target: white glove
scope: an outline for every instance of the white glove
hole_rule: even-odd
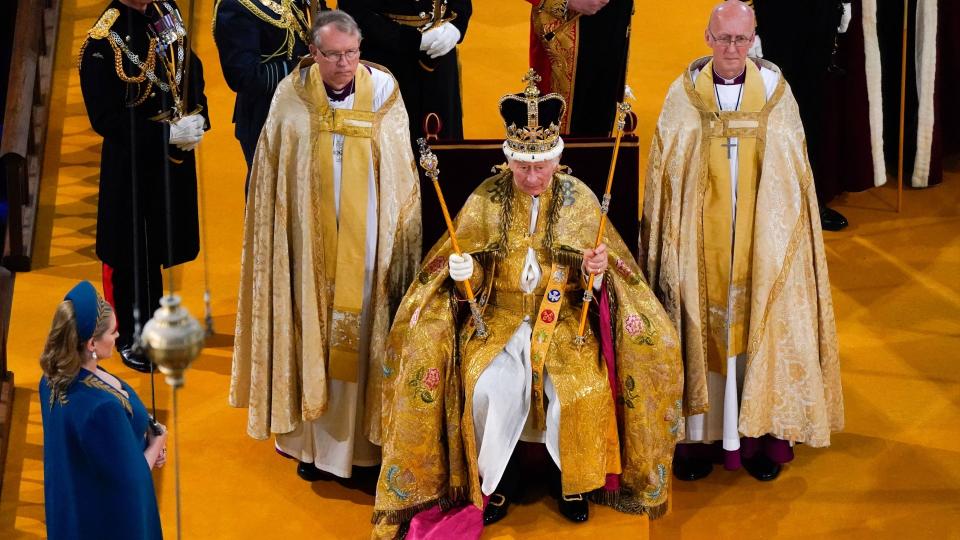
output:
[[[419,48],[420,51],[427,51],[435,42],[440,33],[437,32],[430,29],[421,34],[421,40]]]
[[[467,252],[460,256],[454,253],[450,255],[448,259],[449,273],[451,278],[459,282],[467,281],[473,274],[474,264],[472,257]]]
[[[760,36],[757,34],[754,39],[754,43],[748,51],[748,57],[763,58],[763,54],[761,40]]]
[[[838,33],[842,34],[847,32],[849,24],[852,18],[852,13],[851,4],[848,2],[842,2],[843,11],[838,29]]]
[[[445,23],[434,29],[430,30],[424,34],[424,38],[431,33],[437,34],[426,52],[432,58],[437,58],[450,52],[457,44],[461,36],[460,32],[456,27],[449,23]],[[423,42],[421,42],[421,51],[423,46]]]
[[[199,114],[192,114],[170,124],[170,134],[169,143],[176,146],[184,151],[190,151],[194,149],[200,141],[204,133],[203,128],[206,120]]]

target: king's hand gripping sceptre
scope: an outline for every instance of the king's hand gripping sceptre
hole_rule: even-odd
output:
[[[426,176],[431,179],[437,195],[446,224],[453,250],[457,255],[462,256],[462,252],[458,244],[454,227],[439,184],[439,178],[438,159],[427,144],[424,138],[420,138],[417,142],[420,148],[420,156],[419,163]],[[487,337],[487,330],[482,318],[481,312],[470,283],[469,279],[463,282],[471,313],[474,321],[477,336],[483,338]]]
[[[594,249],[602,243],[605,228],[611,199],[612,184],[622,136],[626,123],[626,117],[632,108],[626,103],[618,103],[615,128],[615,141],[604,194],[601,204],[601,211],[600,222]],[[593,297],[593,286],[597,274],[590,273],[584,295],[578,333],[574,340],[577,345],[582,345],[585,341],[585,334],[588,310]]]

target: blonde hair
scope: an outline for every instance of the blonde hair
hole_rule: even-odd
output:
[[[81,341],[78,334],[73,302],[64,299],[57,307],[50,332],[48,336],[39,363],[51,390],[50,407],[55,402],[66,404],[66,390],[76,377],[87,356],[85,349],[86,341]],[[112,330],[109,325],[112,308],[102,298],[98,297],[99,307],[99,314],[93,334],[90,338],[95,340]]]

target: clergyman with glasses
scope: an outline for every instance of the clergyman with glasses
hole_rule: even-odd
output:
[[[797,104],[788,84],[774,63],[746,56],[756,36],[753,9],[738,0],[730,0],[714,7],[703,35],[714,55],[694,60],[669,89],[653,138],[646,181],[639,256],[650,284],[681,333],[685,366],[684,413],[687,417],[684,442],[716,444],[678,444],[673,474],[683,480],[695,480],[710,474],[713,463],[722,463],[728,470],[743,467],[758,480],[774,480],[793,455],[794,442],[813,447],[829,446],[831,433],[843,429],[844,420],[836,330],[816,196]]]
[[[254,156],[244,226],[239,299],[229,403],[237,407],[249,407],[247,433],[258,440],[275,436],[276,450],[298,462],[297,473],[310,482],[332,475],[351,478],[353,466],[376,466],[380,460],[380,378],[386,339],[397,304],[417,271],[421,250],[420,184],[414,168],[407,118],[396,80],[385,71],[359,61],[361,33],[353,18],[340,10],[320,12],[311,27],[309,53],[278,86]]]

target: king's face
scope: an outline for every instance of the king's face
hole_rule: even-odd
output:
[[[541,162],[532,163],[514,160],[512,159],[508,160],[508,165],[513,174],[513,179],[516,186],[521,192],[534,197],[541,195],[549,186],[555,171],[559,163],[559,158]]]

